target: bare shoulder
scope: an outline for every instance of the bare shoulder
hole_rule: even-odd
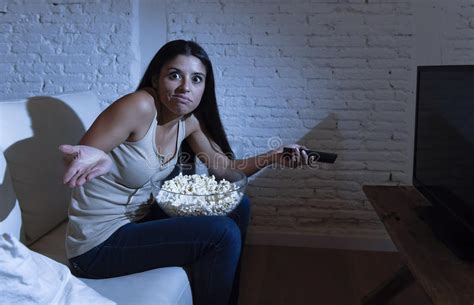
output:
[[[194,115],[195,114],[192,114],[186,118],[185,121],[186,132],[185,137],[187,137],[191,134],[201,129],[199,121]]]
[[[145,134],[156,112],[153,97],[146,92],[135,92],[124,96],[113,103],[103,111],[95,121],[81,140],[81,144],[90,145],[108,151],[126,140],[132,141],[140,137]]]
[[[138,91],[126,95],[120,98],[109,106],[107,110],[111,111],[122,116],[132,116],[136,118],[144,119],[148,117],[152,118],[155,113],[155,109],[154,98],[148,92],[144,91]]]

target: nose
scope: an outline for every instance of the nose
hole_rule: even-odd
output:
[[[178,88],[180,92],[189,92],[190,90],[190,80],[186,77],[184,77],[181,82],[179,87]]]

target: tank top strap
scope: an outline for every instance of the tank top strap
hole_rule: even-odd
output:
[[[180,144],[184,139],[186,134],[185,125],[185,120],[183,117],[179,122],[180,126],[179,124],[178,144]]]
[[[149,139],[150,137],[154,137],[155,133],[156,135],[157,121],[157,111],[155,111],[155,114],[147,132],[143,138],[144,139]]]

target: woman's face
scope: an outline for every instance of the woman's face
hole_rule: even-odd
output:
[[[194,56],[179,55],[166,63],[160,71],[157,87],[159,98],[162,106],[162,111],[166,112],[173,117],[180,116],[190,113],[198,107],[205,89],[206,69],[201,60]]]

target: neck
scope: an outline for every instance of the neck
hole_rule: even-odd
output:
[[[183,116],[176,115],[168,112],[164,109],[158,109],[158,125],[165,126],[171,126],[176,124]]]
[[[160,103],[158,95],[155,88],[152,88],[154,93],[153,96],[155,103],[155,107],[158,113],[157,119],[158,121],[158,125],[163,126],[171,126],[178,122],[183,116],[180,116],[170,112],[166,107],[162,107],[161,103]]]

